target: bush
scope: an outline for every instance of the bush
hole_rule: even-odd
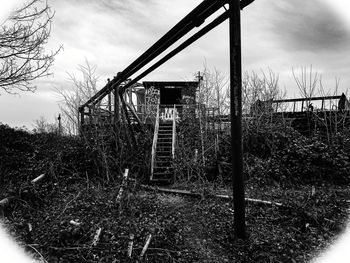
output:
[[[268,158],[272,156],[275,152],[285,148],[285,146],[295,139],[302,137],[300,133],[296,131],[285,123],[284,119],[272,119],[267,115],[263,115],[259,118],[249,119],[244,120],[243,125],[243,150],[245,154],[250,154],[262,158]]]
[[[312,182],[329,182],[338,183],[349,182],[350,166],[350,138],[348,131],[344,130],[338,133],[332,144],[328,144],[323,138],[316,133],[311,137],[306,137],[287,125],[283,119],[272,119],[267,116],[262,116],[261,118],[245,120],[243,124],[243,134],[244,166],[245,177],[260,181],[262,183],[271,183],[271,180],[279,182],[301,182],[305,183]],[[229,160],[230,152],[230,138],[227,137],[220,140],[225,144],[220,147],[222,155]]]
[[[335,183],[349,182],[350,162],[349,157],[339,146],[333,145],[327,145],[316,138],[310,138],[302,137],[292,140],[284,149],[279,151],[273,156],[272,161],[278,164],[290,179],[297,179],[303,181],[320,181],[324,180],[331,181]]]

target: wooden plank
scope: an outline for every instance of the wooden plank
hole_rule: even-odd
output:
[[[128,175],[129,173],[129,169],[125,169],[125,171],[123,177],[122,183],[117,196],[116,201],[118,203],[120,202],[123,194],[124,189],[127,184]]]
[[[93,239],[92,246],[96,246],[99,241],[102,230],[103,229],[99,227],[97,230]]]
[[[128,257],[131,258],[132,254],[133,246],[134,238],[134,234],[130,234],[129,236],[128,251]]]
[[[46,176],[46,174],[42,174],[40,175],[31,181],[32,184],[34,184],[38,183],[43,180]]]
[[[203,194],[199,193],[191,192],[187,190],[174,189],[170,189],[164,188],[141,185],[141,187],[145,190],[151,191],[155,191],[170,194],[176,194],[183,195],[191,197],[202,198]],[[245,198],[245,201],[249,203],[253,203],[258,204],[276,206],[281,207],[285,207],[287,206],[283,204],[278,202],[262,200],[258,199],[250,198]],[[232,200],[232,196],[227,195],[223,195],[217,194],[219,195],[209,195],[207,196],[226,200]]]
[[[142,259],[148,248],[152,237],[152,234],[149,234],[147,237],[145,244],[141,252],[139,259],[142,260]]]

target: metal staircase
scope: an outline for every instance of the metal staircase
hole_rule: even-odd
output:
[[[170,183],[173,181],[174,173],[172,165],[175,154],[176,127],[176,122],[177,112],[175,107],[173,108],[171,116],[165,119],[159,117],[159,107],[157,113],[157,117],[155,125],[154,133],[154,137],[152,151],[151,171],[150,182],[153,183]]]

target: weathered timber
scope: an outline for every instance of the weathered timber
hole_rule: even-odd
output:
[[[143,185],[141,185],[141,188],[148,191],[153,191],[165,193],[170,194],[176,194],[188,196],[198,198],[203,198],[204,195],[200,193],[191,192],[186,190],[172,189],[162,188],[158,187],[154,187]],[[253,203],[258,204],[275,206],[282,207],[287,207],[287,206],[281,203],[277,202],[263,200],[251,198],[245,198],[245,201],[249,203]],[[226,200],[232,200],[232,196],[226,195],[213,195],[209,194],[208,197],[211,197]]]
[[[121,201],[124,189],[126,187],[127,183],[128,176],[129,172],[129,169],[125,169],[125,171],[123,177],[122,183],[117,196],[116,201],[118,204]]]
[[[131,258],[132,254],[133,246],[134,238],[134,234],[130,234],[129,236],[128,251],[128,257]]]
[[[102,230],[103,229],[99,227],[97,230],[93,239],[92,246],[96,246],[99,241]]]
[[[147,237],[145,244],[141,252],[139,259],[142,260],[142,259],[148,248],[152,237],[152,234],[149,234]]]
[[[34,184],[38,183],[43,180],[46,176],[46,174],[42,174],[32,180],[31,183]]]

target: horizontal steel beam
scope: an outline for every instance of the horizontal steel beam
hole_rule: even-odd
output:
[[[111,81],[102,89],[98,92],[83,105],[81,107],[87,106],[95,100],[98,100],[112,90],[114,86],[120,85],[124,81],[140,69],[159,55],[178,40],[189,32],[196,27],[200,26],[205,20],[219,9],[229,1],[227,0],[205,0],[200,4],[184,18],[178,23],[161,38],[145,52],[124,70],[121,72]]]
[[[341,98],[340,94],[339,96],[330,96],[318,97],[304,98],[286,99],[276,100],[272,100],[271,103],[276,103],[293,102],[311,101],[320,100],[324,100],[339,99]]]
[[[144,77],[149,74],[163,64],[176,55],[189,46],[197,40],[216,27],[225,21],[229,16],[229,14],[226,10],[226,12],[222,14],[205,27],[189,38],[184,42],[157,62],[132,80],[123,87],[121,88],[120,92],[123,93],[128,88]]]

